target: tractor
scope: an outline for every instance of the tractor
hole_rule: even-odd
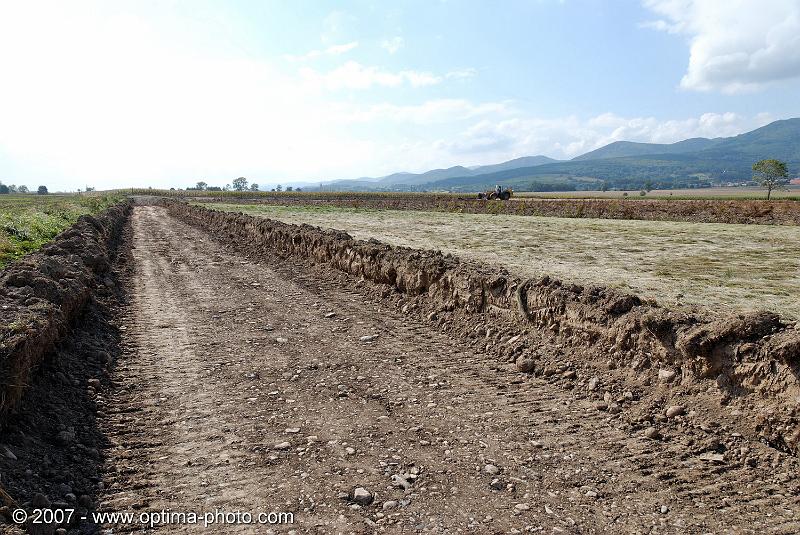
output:
[[[501,185],[497,185],[494,190],[490,190],[483,192],[478,193],[478,200],[509,200],[513,193],[513,189],[509,188],[503,189]]]

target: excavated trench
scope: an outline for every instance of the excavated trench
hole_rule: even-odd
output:
[[[800,443],[800,415],[797,410],[800,333],[797,326],[769,313],[741,314],[722,319],[699,310],[670,309],[608,288],[577,286],[546,277],[524,280],[498,267],[462,261],[449,255],[351,239],[346,233],[222,212],[171,201],[160,201],[160,212],[147,212],[146,224],[155,225],[158,217],[172,217],[242,255],[280,267],[281,263],[312,272],[320,280],[335,280],[334,272],[375,301],[418,324],[459,341],[481,358],[476,366],[495,361],[514,370],[497,388],[502,390],[522,384],[519,371],[549,389],[551,384],[568,392],[584,390],[577,398],[613,421],[621,407],[632,433],[661,422],[666,433],[674,421],[628,404],[637,398],[650,407],[667,404],[671,398],[696,399],[699,407],[724,407],[735,433],[796,456]],[[116,503],[128,483],[111,483],[117,495],[104,495],[103,482],[109,474],[129,474],[128,456],[117,458],[116,450],[135,452],[142,437],[126,438],[132,420],[97,423],[112,414],[149,413],[151,406],[138,407],[142,397],[123,387],[115,363],[122,357],[134,369],[138,355],[123,347],[147,345],[151,330],[137,330],[135,343],[126,340],[132,309],[127,297],[133,271],[138,270],[138,285],[147,284],[146,276],[164,276],[165,270],[178,269],[175,278],[203,268],[159,247],[146,254],[165,254],[165,262],[146,269],[131,264],[131,203],[124,203],[93,217],[85,217],[43,249],[0,272],[0,448],[12,443],[14,451],[0,451],[0,520],[18,505],[93,508],[104,500]],[[171,316],[153,325],[160,330],[183,320],[177,301],[170,301]],[[726,447],[713,440],[698,450],[715,461]],[[185,291],[214,301],[209,289],[194,281]],[[169,389],[157,385],[165,400],[181,387],[179,373]],[[158,300],[158,289],[139,288],[140,299]],[[168,455],[158,442],[149,466]],[[757,461],[741,457],[737,470],[752,469]],[[178,352],[197,339],[188,337],[173,349]],[[24,470],[15,464],[17,454],[28,459]],[[209,331],[205,341],[213,346],[217,331]],[[696,431],[681,426],[672,432],[692,434]],[[158,374],[158,362],[144,368]],[[604,396],[597,382],[609,384]],[[179,293],[163,299],[186,299]],[[169,335],[163,343],[174,343],[175,335]],[[139,222],[139,233],[149,228]]]

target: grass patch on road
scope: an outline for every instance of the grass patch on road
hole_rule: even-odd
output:
[[[800,235],[800,227],[786,226],[591,219],[360,209],[331,207],[250,205],[217,203],[204,206],[270,218],[296,224],[304,223],[343,230],[360,239],[375,238],[394,245],[440,250],[471,259],[504,266],[516,274],[533,277],[546,274],[577,283],[608,285],[656,299],[664,305],[683,304],[705,305],[715,311],[767,309],[800,320]]]
[[[121,200],[121,195],[28,195],[0,195],[0,268],[20,257],[39,248],[74,223],[82,215],[96,213]]]

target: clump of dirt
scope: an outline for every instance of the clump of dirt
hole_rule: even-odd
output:
[[[797,377],[800,372],[800,333],[796,325],[784,323],[777,315],[765,312],[732,315],[721,319],[701,309],[669,309],[638,297],[608,288],[568,284],[545,276],[538,280],[523,280],[500,268],[462,261],[450,255],[386,245],[374,240],[358,241],[343,232],[324,230],[306,225],[298,226],[261,218],[215,211],[172,201],[167,205],[172,215],[207,229],[222,239],[253,250],[262,249],[331,266],[357,277],[380,284],[407,297],[404,308],[415,309],[465,335],[483,334],[499,357],[510,361],[525,359],[540,362],[527,367],[540,374],[548,370],[547,356],[536,354],[536,340],[544,338],[553,345],[588,355],[600,365],[626,368],[639,375],[658,382],[660,369],[670,370],[684,386],[713,380],[721,403],[751,395],[760,401],[748,411],[778,413],[757,429],[766,439],[797,453],[797,428],[792,419],[781,417],[783,407],[795,407],[800,390]]]
[[[35,370],[46,354],[50,353],[82,311],[96,289],[111,283],[106,278],[114,251],[121,237],[123,227],[132,207],[128,202],[112,207],[95,216],[83,216],[69,229],[63,232],[39,251],[29,255],[10,265],[0,273],[0,423],[17,404],[32,381]]]

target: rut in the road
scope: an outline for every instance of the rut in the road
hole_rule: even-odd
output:
[[[793,469],[787,456],[740,437],[730,438],[728,421],[715,428],[702,400],[662,441],[646,440],[636,429],[638,416],[663,401],[637,389],[616,415],[598,411],[580,379],[531,378],[477,350],[481,341],[457,337],[395,307],[396,300],[381,289],[328,270],[263,254],[258,260],[248,259],[199,230],[171,218],[159,207],[137,207],[134,214],[132,302],[125,326],[126,354],[115,379],[118,388],[108,401],[103,426],[115,445],[108,453],[106,508],[193,510],[215,508],[294,512],[294,529],[325,533],[374,530],[506,532],[533,526],[585,532],[718,531],[734,525],[741,530],[796,531],[799,506],[784,475]],[[713,441],[750,449],[747,459],[757,459],[756,469],[737,457],[720,466],[697,459],[699,445]],[[357,508],[341,497],[360,485],[375,496],[372,505]],[[392,487],[391,474],[418,471],[421,477],[406,491]],[[616,390],[615,377],[601,377],[602,388]],[[163,532],[200,531],[193,527],[167,526]],[[497,476],[482,471],[487,463],[500,467]],[[232,526],[215,526],[218,532],[236,531]],[[238,526],[242,532],[262,532],[250,526]],[[361,343],[360,337],[375,334],[379,338]]]

